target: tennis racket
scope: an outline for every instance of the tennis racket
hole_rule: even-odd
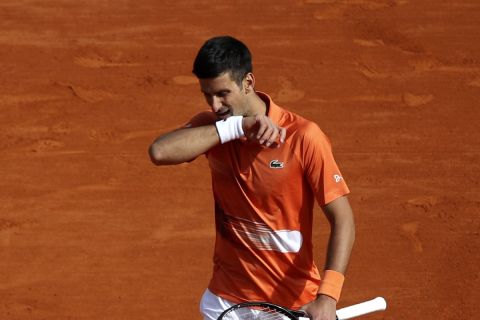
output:
[[[310,319],[307,313],[301,310],[292,310],[267,302],[245,302],[233,306],[224,311],[217,320],[306,320]],[[386,309],[386,300],[380,296],[372,300],[357,304],[337,310],[337,320],[346,320],[351,318]]]

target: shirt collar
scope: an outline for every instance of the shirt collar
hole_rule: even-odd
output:
[[[271,119],[273,123],[278,124],[280,124],[280,122],[282,115],[282,108],[275,104],[271,98],[270,96],[263,92],[259,91],[255,91],[258,96],[265,102],[267,109],[267,116]]]

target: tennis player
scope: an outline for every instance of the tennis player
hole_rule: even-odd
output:
[[[213,275],[200,303],[200,311],[205,319],[215,320],[223,310],[236,303],[247,301],[266,301],[294,309],[304,309],[316,320],[333,320],[340,295],[355,235],[354,219],[347,197],[349,190],[333,157],[329,140],[316,124],[276,104],[268,94],[256,90],[250,50],[236,38],[221,36],[206,41],[197,54],[192,70],[199,80],[200,89],[211,109],[194,115],[183,127],[159,136],[150,147],[149,154],[155,165],[168,165],[188,162],[204,154],[208,160],[211,172],[216,224]],[[331,229],[325,264],[320,271],[313,261],[312,232],[312,214],[315,201],[320,205],[329,221]]]

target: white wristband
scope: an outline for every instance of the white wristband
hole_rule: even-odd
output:
[[[231,116],[226,119],[218,121],[215,123],[220,140],[222,144],[239,138],[244,136],[244,133],[242,125],[242,121],[243,117],[241,116]]]

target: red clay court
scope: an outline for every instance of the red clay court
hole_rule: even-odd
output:
[[[191,71],[193,58],[206,38],[229,33],[247,43],[253,54],[257,88],[270,94],[278,104],[317,122],[332,141],[336,158],[351,190],[350,200],[356,216],[357,238],[339,308],[381,295],[389,302],[388,310],[361,319],[474,319],[479,312],[480,150],[479,118],[480,86],[480,2],[472,0],[454,1],[362,0],[341,1],[313,0],[271,1],[119,1],[5,0],[0,2],[0,169],[0,320],[102,319],[107,320],[199,319],[198,301],[210,277],[214,234],[213,205],[208,167],[204,158],[177,167],[156,167],[150,163],[146,149],[158,134],[182,124],[206,105]],[[318,207],[315,227],[317,262],[321,267],[329,228]]]

